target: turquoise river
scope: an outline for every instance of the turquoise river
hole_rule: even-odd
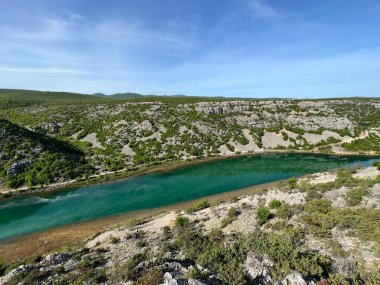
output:
[[[90,220],[116,214],[168,205],[259,184],[302,175],[344,167],[359,165],[366,166],[371,164],[376,159],[369,157],[350,156],[352,157],[306,154],[263,154],[252,156],[238,157],[197,164],[165,172],[152,173],[116,181],[47,194],[22,196],[0,202],[0,240],[3,240],[76,222]]]

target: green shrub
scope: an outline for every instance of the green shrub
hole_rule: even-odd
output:
[[[11,264],[5,269],[3,274],[6,275],[14,269],[19,267],[22,264],[18,262],[15,262]]]
[[[231,198],[231,203],[235,203],[239,201],[239,198],[236,196],[235,196]]]
[[[276,281],[281,280],[293,270],[298,271],[305,277],[320,276],[329,272],[331,264],[331,260],[327,257],[314,252],[306,252],[301,250],[299,243],[303,240],[304,236],[303,232],[298,228],[285,231],[280,234],[256,231],[251,234],[247,242],[250,249],[257,255],[266,255],[274,264],[270,271],[272,278]]]
[[[124,275],[126,279],[136,279],[138,275],[140,272],[140,270],[136,270],[136,266],[147,259],[147,253],[145,250],[144,252],[135,254],[125,263],[124,268]]]
[[[269,204],[269,208],[273,209],[277,209],[278,208],[282,205],[281,201],[277,200],[278,199],[274,199],[272,200],[271,200]]]
[[[351,189],[346,192],[345,199],[348,205],[351,206],[355,206],[361,203],[364,195],[365,194],[365,190],[362,188],[353,188],[355,189]]]
[[[336,285],[350,285],[350,284],[346,278],[345,275],[341,274],[330,274],[328,280],[329,283],[327,284]]]
[[[289,205],[287,204],[282,204],[281,206],[277,208],[276,214],[276,218],[277,217],[281,219],[287,219],[291,217],[291,210]]]
[[[297,186],[297,178],[293,177],[293,178],[288,179],[288,184],[290,189],[295,189]]]
[[[6,267],[3,261],[0,259],[0,275],[1,277],[6,269]]]
[[[228,143],[225,144],[228,150],[232,152],[236,151],[235,150],[235,147],[232,145]]]
[[[226,227],[227,225],[232,223],[233,221],[237,219],[237,217],[240,213],[236,208],[232,207],[228,210],[227,216],[222,222],[222,228]]]
[[[207,201],[209,200],[203,200],[194,205],[190,207],[185,211],[189,214],[190,214],[206,208],[210,206],[209,202]]]
[[[120,242],[120,238],[118,237],[111,236],[110,241],[112,244],[116,244]]]
[[[267,220],[268,221],[271,216],[271,213],[268,208],[261,206],[257,209],[256,215],[258,220],[260,224],[264,224]]]
[[[353,235],[363,240],[371,240],[378,244],[380,240],[380,209],[371,209],[361,208],[359,209],[334,209],[327,213],[315,212],[308,213],[303,215],[302,218],[307,225],[307,229],[310,233],[319,237],[331,237],[331,228],[337,227],[343,230],[350,230]]]
[[[164,238],[167,239],[171,238],[172,236],[171,228],[169,226],[165,226],[162,228],[163,232]]]
[[[306,181],[305,180],[301,180],[299,183],[299,189],[303,192],[305,192],[311,189],[312,187],[312,185]]]
[[[234,260],[229,262],[221,264],[217,274],[218,279],[222,281],[224,283],[222,284],[237,285],[242,285],[247,284],[246,280],[245,279],[244,272],[241,264],[240,264],[236,261]]]
[[[309,213],[317,213],[315,212],[324,213],[329,213],[327,212],[331,211],[331,203],[329,200],[325,199],[320,199],[318,200],[312,200],[305,203],[304,206],[305,211]]]
[[[190,223],[190,222],[189,218],[181,216],[177,216],[175,223],[177,227],[184,228],[186,228]]]
[[[156,268],[145,271],[145,272],[141,273],[143,274],[137,279],[135,284],[138,285],[157,285],[161,283],[162,277],[163,275],[161,270]]]
[[[200,270],[199,270],[197,266],[192,266],[194,267],[191,267],[187,274],[187,277],[192,279],[196,279],[200,280],[208,278],[207,274],[204,273]]]

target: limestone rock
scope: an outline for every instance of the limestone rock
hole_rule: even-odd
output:
[[[19,174],[29,166],[33,164],[32,163],[30,160],[26,160],[22,161],[16,162],[9,166],[6,171],[8,176],[14,176]]]
[[[260,256],[249,253],[246,259],[244,264],[244,268],[246,272],[246,274],[251,280],[255,280],[257,278],[262,277],[267,275],[270,267],[274,264],[268,259],[264,256]]]
[[[310,281],[308,282],[304,280],[301,274],[297,272],[294,272],[286,276],[284,280],[282,280],[280,284],[283,285],[314,285],[315,283],[316,282]]]

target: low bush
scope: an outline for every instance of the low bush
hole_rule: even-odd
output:
[[[189,218],[181,216],[177,216],[175,223],[176,226],[180,228],[186,228],[190,223],[190,222]]]
[[[112,244],[116,244],[120,242],[120,238],[118,237],[111,236],[110,241]]]
[[[342,230],[350,230],[353,235],[363,240],[369,240],[375,242],[378,246],[380,243],[380,209],[371,209],[361,208],[359,209],[335,209],[326,213],[320,212],[313,212],[307,213],[302,216],[303,221],[306,223],[308,232],[319,237],[331,237],[331,229],[335,227]]]
[[[145,272],[141,273],[143,274],[138,278],[134,284],[139,285],[157,285],[161,283],[162,278],[163,274],[161,270],[156,268],[145,271]]]
[[[293,177],[293,178],[288,179],[288,184],[290,189],[295,189],[297,186],[297,178]]]
[[[271,213],[268,208],[261,206],[257,209],[256,215],[258,220],[261,225],[263,224],[270,219],[271,215]]]
[[[281,201],[277,200],[278,199],[274,199],[272,200],[271,200],[269,204],[269,208],[273,209],[277,209],[278,208],[282,205]]]
[[[138,270],[137,271],[136,266],[147,259],[147,253],[145,250],[144,252],[133,255],[124,265],[124,274],[123,274],[126,279],[137,279],[138,275],[140,272],[140,270]]]
[[[209,204],[208,200],[203,200],[198,203],[190,207],[185,211],[189,214],[190,214],[206,208],[210,206],[210,202]]]
[[[222,228],[226,227],[227,225],[232,223],[233,221],[237,219],[237,217],[240,213],[236,208],[232,207],[233,208],[230,208],[227,214],[227,216],[222,222]]]
[[[293,270],[300,272],[304,277],[322,276],[329,272],[331,264],[331,260],[327,257],[315,252],[303,252],[299,246],[299,243],[303,240],[304,236],[302,230],[298,229],[292,229],[280,234],[268,233],[257,231],[251,234],[248,239],[249,248],[256,254],[267,256],[275,264],[270,270],[270,274],[274,280],[281,280]]]
[[[364,193],[365,195],[365,190],[362,188],[353,188],[355,189],[351,189],[346,192],[345,199],[348,205],[351,206],[355,206],[361,203],[363,199]]]
[[[3,261],[0,259],[0,275],[1,277],[6,269],[6,267]]]
[[[291,209],[289,205],[287,204],[283,204],[279,207],[277,208],[276,213],[276,217],[280,218],[281,219],[287,219],[291,217]]]
[[[329,200],[325,199],[320,199],[316,200],[313,200],[309,201],[304,204],[304,208],[307,213],[329,213],[327,212],[331,211],[331,203]]]

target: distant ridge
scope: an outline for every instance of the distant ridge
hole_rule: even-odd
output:
[[[118,99],[133,99],[145,97],[144,95],[137,93],[129,92],[125,92],[127,93],[118,93],[111,95],[110,95],[107,97]]]
[[[276,101],[287,100],[306,100],[310,101],[325,100],[380,100],[380,97],[362,97],[358,96],[352,97],[304,98],[291,98],[269,97],[264,98],[256,97],[239,97],[217,96],[200,96],[179,94],[169,95],[150,94],[146,95],[134,92],[117,93],[109,95],[99,92],[91,94],[75,93],[71,92],[53,91],[26,90],[22,89],[5,89],[0,88],[0,104],[7,100],[7,104],[10,104],[10,101],[18,100],[18,103],[13,102],[12,104],[18,105],[16,104],[24,105],[29,101],[38,101],[42,102],[53,101],[79,101],[84,102],[98,100],[146,100],[174,100],[178,99],[185,100],[210,101],[228,101],[247,100],[251,101],[260,100],[272,100]]]

